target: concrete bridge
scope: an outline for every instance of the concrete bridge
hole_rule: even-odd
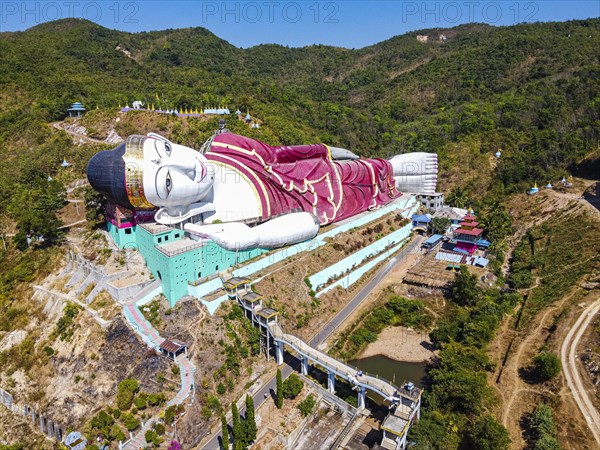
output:
[[[302,375],[307,375],[309,363],[321,366],[328,375],[328,391],[335,394],[336,376],[346,381],[357,391],[358,401],[358,410],[364,409],[366,402],[366,391],[369,390],[381,396],[389,405],[391,413],[383,422],[384,439],[382,443],[386,449],[405,449],[407,433],[414,420],[420,419],[420,411],[422,390],[411,385],[399,387],[384,379],[364,373],[312,347],[301,339],[293,335],[284,332],[277,320],[278,314],[276,310],[262,306],[262,296],[250,289],[251,279],[239,277],[235,277],[223,282],[224,288],[230,297],[235,298],[253,324],[261,329],[263,338],[262,346],[268,358],[273,350],[277,364],[281,366],[284,362],[284,351],[286,346],[296,352],[301,362],[300,367]]]

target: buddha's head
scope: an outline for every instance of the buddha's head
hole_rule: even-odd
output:
[[[100,152],[92,157],[87,168],[87,176],[92,187],[120,205],[133,209],[153,209],[163,206],[166,210],[179,211],[184,210],[193,203],[199,202],[205,197],[212,187],[214,176],[209,170],[206,158],[196,150],[180,145],[172,143],[161,136],[151,133],[146,136],[132,135],[123,143],[114,149]]]

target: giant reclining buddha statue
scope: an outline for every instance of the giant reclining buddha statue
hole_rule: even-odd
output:
[[[400,196],[402,192],[427,194],[435,191],[437,180],[437,155],[428,153],[407,153],[388,159],[362,159],[348,150],[320,144],[285,146],[271,146],[250,138],[230,133],[215,134],[204,146],[202,152],[171,142],[158,134],[150,133],[146,136],[133,135],[113,150],[102,151],[93,156],[88,164],[87,175],[92,187],[123,207],[137,210],[156,210],[155,219],[157,223],[182,227],[196,238],[210,239],[225,249],[274,248],[307,240],[315,236],[320,226],[330,224],[385,205]]]

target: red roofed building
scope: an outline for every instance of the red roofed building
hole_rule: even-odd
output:
[[[484,230],[476,227],[480,224],[475,221],[476,217],[470,214],[463,217],[463,221],[459,223],[460,227],[453,231],[453,238],[456,243],[455,249],[468,252],[469,254],[473,254],[477,248],[477,243],[481,237]]]

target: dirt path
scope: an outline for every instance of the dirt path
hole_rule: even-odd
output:
[[[106,144],[105,140],[101,140],[89,137],[88,135],[76,132],[70,129],[65,127],[63,122],[55,122],[51,125],[58,130],[63,131],[72,136],[75,141],[80,141],[89,142],[102,144]]]
[[[594,180],[577,180],[582,185],[578,188],[573,188],[567,192],[559,192],[555,190],[544,190],[540,192],[539,196],[546,195],[551,204],[547,206],[553,211],[563,210],[573,201],[599,216],[600,216],[600,211],[597,204],[600,200],[587,199],[581,196],[593,185],[598,182]],[[508,240],[508,247],[505,259],[501,267],[502,275],[507,276],[509,270],[513,252],[527,231],[533,227],[540,225],[554,215],[552,214],[544,214],[540,212],[539,216],[529,220],[520,221],[521,225],[512,236]]]
[[[563,306],[563,305],[571,296],[565,296],[562,300],[545,311],[538,320],[538,326],[531,332],[527,336],[524,340],[520,342],[515,353],[509,359],[503,373],[504,379],[502,384],[510,384],[510,380],[514,386],[511,390],[511,395],[506,401],[502,390],[498,387],[499,392],[503,398],[503,407],[502,424],[507,427],[509,419],[518,420],[518,417],[511,416],[514,401],[519,397],[518,393],[527,390],[523,381],[519,375],[519,369],[525,365],[522,363],[523,353],[533,346],[534,342],[540,338],[540,332],[547,326],[546,322],[551,315]]]
[[[506,319],[499,329],[491,351],[501,371],[501,377],[498,371],[493,376],[498,378],[492,384],[502,398],[501,413],[501,421],[507,428],[513,441],[513,448],[522,448],[525,444],[521,432],[520,420],[524,412],[528,411],[540,396],[554,397],[558,393],[550,386],[530,386],[522,379],[520,371],[529,365],[531,356],[546,342],[556,314],[571,303],[580,290],[575,286],[567,294],[537,314],[529,330],[514,330],[514,314]],[[570,192],[543,191],[537,198],[530,200],[526,197],[522,199],[534,214],[523,208],[517,223],[521,224],[510,241],[506,259],[502,269],[505,274],[510,270],[510,256],[528,230],[542,224],[548,219],[567,210],[572,211],[586,209],[598,214],[598,210],[588,201],[580,196],[596,181],[582,180],[577,188]],[[589,411],[591,404],[586,405],[583,398],[578,401],[575,395],[583,392],[582,386],[572,381],[564,384],[558,395],[567,402],[562,405],[568,409],[560,414],[564,417],[571,417],[573,422],[569,429],[575,425],[581,433],[590,426],[600,427],[600,417],[594,417]],[[570,343],[578,329],[582,334],[589,321],[585,322],[585,311],[579,321],[571,330],[559,328],[553,335],[553,341],[560,343],[566,336],[563,351],[568,352],[567,348],[572,349],[574,359],[576,343]],[[578,373],[563,360],[563,368],[568,382],[568,376],[575,378],[571,371]],[[519,291],[524,294],[539,285],[542,279],[536,277],[533,287]],[[502,369],[502,358],[510,347],[508,358]],[[579,416],[577,407],[582,411],[587,423]],[[574,262],[573,266],[587,262],[587,260]],[[599,257],[594,255],[590,260]],[[561,276],[556,273],[552,276]],[[569,367],[569,375],[566,374]]]
[[[561,361],[564,373],[569,387],[578,406],[586,420],[587,424],[599,445],[600,445],[600,415],[590,399],[581,378],[577,367],[576,356],[576,350],[580,339],[595,315],[600,309],[600,299],[598,299],[583,311],[569,331],[561,347]]]

